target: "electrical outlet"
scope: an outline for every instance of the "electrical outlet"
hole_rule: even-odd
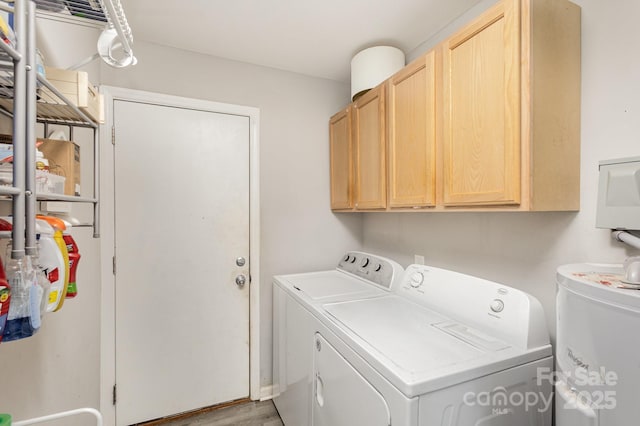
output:
[[[420,255],[414,255],[414,263],[416,264],[423,265],[425,264],[425,260],[424,256]]]

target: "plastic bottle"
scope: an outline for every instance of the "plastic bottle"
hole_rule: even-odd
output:
[[[63,232],[63,238],[65,242],[68,253],[69,261],[69,280],[66,297],[67,299],[76,297],[78,292],[76,280],[76,272],[81,256],[79,252],[79,248],[77,244],[70,233],[72,227],[71,222],[63,221],[66,228]]]
[[[11,289],[6,279],[5,269],[0,261],[0,342],[2,341],[11,301]],[[12,227],[11,223],[7,222],[6,220],[0,219],[0,230],[6,231],[10,231]]]
[[[45,272],[50,283],[49,295],[47,301],[47,312],[52,312],[57,310],[64,298],[64,293],[66,289],[65,276],[65,260],[58,244],[54,238],[54,228],[46,221],[42,219],[36,219],[36,232],[40,235],[39,244],[39,265]],[[68,259],[66,264],[68,268]]]
[[[42,152],[42,151],[36,149],[36,170],[47,171],[51,170],[50,169],[48,159],[45,158],[43,153]]]
[[[51,284],[47,277],[46,270],[42,267],[39,256],[40,250],[40,243],[41,235],[36,233],[38,256],[32,256],[32,263],[36,271],[36,275],[37,285],[42,288],[42,294],[40,304],[40,311],[42,317],[47,311],[50,292]]]
[[[11,298],[11,290],[7,281],[4,269],[1,261],[0,264],[0,343],[2,340],[6,323],[10,306]]]
[[[32,307],[37,299],[38,295],[37,288],[33,288],[33,281],[29,281],[27,277],[32,271],[25,267],[24,258],[16,259],[11,258],[12,244],[8,243],[6,252],[5,265],[6,279],[11,289],[11,301],[7,315],[7,320],[5,324],[3,338],[5,342],[29,337],[35,333],[40,326],[40,314],[39,309],[34,310],[32,318]],[[0,230],[5,231],[12,231],[11,217],[5,219],[0,219]]]
[[[0,426],[11,426],[12,422],[12,419],[11,415],[7,414],[0,414]]]
[[[3,337],[4,342],[16,340],[32,336],[37,330],[34,326],[34,322],[39,325],[39,317],[31,319],[32,293],[31,284],[25,276],[25,272],[24,259],[11,259],[11,245],[9,245],[7,253],[6,270],[7,280],[12,290],[11,297],[11,302],[8,314]]]
[[[31,325],[34,330],[38,330],[41,326],[42,317],[41,316],[41,303],[43,298],[44,290],[43,286],[40,284],[38,275],[39,271],[36,266],[37,260],[37,256],[25,256],[23,261],[24,275],[26,281],[29,288],[29,317]]]
[[[55,312],[61,309],[64,303],[68,289],[70,268],[69,270],[69,256],[63,236],[63,231],[67,228],[61,219],[51,216],[36,215],[37,219],[42,219],[48,222],[54,230],[53,238],[61,253],[63,258],[63,264],[62,271],[64,271],[63,280],[64,282],[61,297],[57,307],[53,310]],[[49,279],[53,285],[53,281],[50,276]]]

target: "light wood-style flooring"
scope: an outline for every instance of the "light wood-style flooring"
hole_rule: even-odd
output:
[[[255,426],[284,426],[271,400],[261,402],[251,401],[220,408],[216,408],[206,412],[190,414],[169,420],[161,420],[144,423],[145,426]]]

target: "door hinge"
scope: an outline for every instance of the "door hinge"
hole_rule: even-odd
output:
[[[115,145],[115,126],[112,126],[111,138],[112,144],[113,145]]]
[[[112,393],[112,405],[114,405],[115,406],[117,401],[116,390],[116,386],[114,383]]]
[[[113,275],[117,274],[116,273],[116,258],[114,255],[112,258],[112,267]]]

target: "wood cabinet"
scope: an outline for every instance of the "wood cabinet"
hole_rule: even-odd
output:
[[[444,206],[474,204],[520,204],[520,70],[519,2],[509,0],[501,2],[447,41],[444,46],[443,63],[444,67],[443,144],[443,202]]]
[[[353,137],[355,151],[355,209],[382,209],[386,207],[386,156],[385,99],[385,88],[383,84],[363,94],[353,105],[352,110],[353,128],[354,126]]]
[[[353,150],[351,134],[352,130],[351,123],[351,108],[348,107],[333,116],[330,120],[329,132],[330,136],[330,182],[331,208],[335,210],[353,209]]]
[[[580,177],[580,8],[567,0],[501,0],[443,42],[352,104],[354,155],[354,209],[359,210],[394,210],[421,209],[427,211],[478,210],[501,211],[570,211],[579,209]],[[385,107],[388,113],[386,124],[384,113]]]
[[[389,191],[388,198],[390,207],[423,207],[434,206],[436,201],[436,177],[435,168],[436,142],[435,53],[432,51],[412,63],[389,79],[388,88],[388,158],[389,168],[388,179]]]
[[[580,8],[571,2],[563,0],[503,0],[443,43],[443,206],[512,206],[521,210],[579,210],[580,54]]]

